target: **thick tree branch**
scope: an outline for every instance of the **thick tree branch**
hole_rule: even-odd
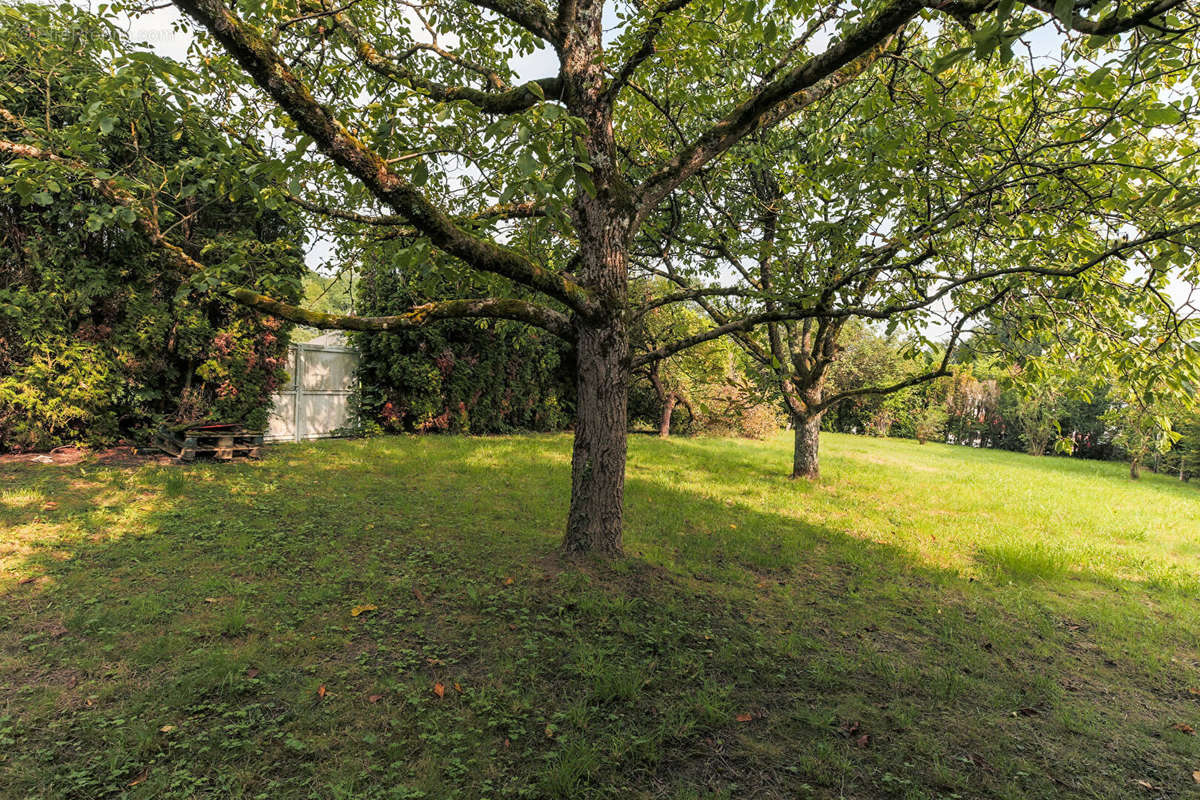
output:
[[[648,301],[636,310],[635,316],[639,317],[655,309],[668,305],[683,302],[693,301],[705,297],[760,297],[762,293],[756,290],[743,287],[709,287],[703,288],[690,289],[661,296]]]
[[[329,314],[309,310],[279,301],[244,288],[236,288],[226,292],[234,299],[242,304],[273,316],[316,328],[358,331],[392,332],[419,327],[438,320],[474,318],[506,319],[521,322],[543,329],[568,341],[574,341],[575,334],[569,319],[564,314],[536,304],[513,298],[462,299],[432,302],[416,306],[400,315],[368,317]]]
[[[1104,36],[1117,34],[1142,25],[1182,4],[1185,0],[1157,0],[1141,10],[1127,16],[1121,16],[1118,10],[1099,20],[1091,20],[1079,14],[1072,13],[1069,27],[1079,32],[1093,35]],[[1024,4],[1048,14],[1055,14],[1056,3],[1048,0],[1023,0]]]
[[[332,19],[351,41],[358,55],[366,66],[378,74],[422,92],[439,102],[468,102],[486,114],[510,114],[522,112],[549,99],[558,99],[562,90],[562,80],[556,76],[534,80],[505,91],[487,91],[469,87],[453,86],[433,81],[382,56],[361,31],[342,13],[333,13]]]
[[[373,227],[400,228],[400,231],[388,231],[400,235],[416,236],[420,233],[409,224],[405,217],[398,215],[371,215],[353,211],[348,211],[312,201],[289,193],[285,195],[288,201],[315,214]],[[492,220],[523,219],[541,217],[545,215],[545,210],[531,202],[497,204],[483,208],[468,216],[456,218],[457,224],[464,225]]]
[[[287,320],[319,328],[364,331],[394,331],[418,326],[439,320],[460,318],[497,318],[518,321],[544,329],[568,341],[574,341],[575,334],[569,318],[558,311],[514,298],[494,298],[438,301],[417,306],[400,315],[381,317],[362,317],[325,314],[278,301],[245,288],[224,286],[220,290],[239,303]],[[131,193],[111,179],[98,177],[96,171],[83,162],[63,157],[39,147],[0,139],[0,154],[61,164],[88,180],[93,189],[111,203],[128,208],[135,213],[134,226],[185,275],[203,274],[208,271],[204,265],[162,234],[155,216]],[[0,118],[9,121],[16,118],[0,107]]]
[[[544,40],[553,44],[560,44],[560,39],[548,8],[536,0],[470,0],[474,6],[490,10],[511,21]]]
[[[179,8],[202,24],[243,67],[254,82],[265,91],[330,158],[359,179],[377,198],[400,213],[436,245],[475,269],[500,275],[559,300],[574,310],[591,317],[599,308],[591,292],[562,275],[537,264],[513,250],[462,231],[446,213],[432,204],[414,185],[392,172],[384,160],[348,131],[329,111],[319,104],[300,80],[288,69],[282,59],[256,30],[242,21],[219,0],[173,0]]]
[[[698,333],[644,354],[633,361],[635,366],[667,357],[686,349],[723,336],[751,330],[766,323],[810,319],[832,319],[854,317],[882,320],[929,307],[958,288],[971,284],[1002,277],[1021,275],[1066,278],[1078,277],[1111,258],[1121,256],[1146,244],[1167,239],[1182,234],[1200,230],[1200,221],[1152,232],[1137,238],[1125,240],[1111,246],[1075,267],[1061,268],[1022,266],[976,271],[946,282],[938,290],[911,301],[877,307],[863,306],[850,306],[834,309],[793,305],[746,316]]]
[[[956,3],[938,3],[934,0],[895,0],[874,17],[820,54],[810,58],[777,79],[763,86],[689,145],[678,152],[638,188],[638,212],[631,230],[635,231],[658,203],[710,161],[724,153],[742,138],[756,130],[775,124],[799,110],[827,96],[844,84],[856,78],[881,56],[896,34],[925,7],[968,16],[980,13],[991,7],[992,0],[972,0]],[[1132,29],[1182,4],[1186,0],[1157,0],[1139,11],[1125,17],[1115,12],[1097,22],[1073,14],[1070,28],[1094,35],[1111,35]],[[1052,14],[1056,4],[1047,0],[1027,0],[1026,5]]]
[[[872,19],[822,53],[809,59],[776,80],[762,87],[689,145],[677,153],[639,187],[638,224],[642,221],[662,199],[711,160],[724,153],[745,136],[827,96],[841,86],[857,77],[879,58],[895,33],[922,9],[922,0],[897,0]]]

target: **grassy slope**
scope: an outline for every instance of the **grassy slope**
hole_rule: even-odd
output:
[[[491,797],[906,797],[1200,797],[1200,739],[1172,726],[1200,724],[1200,490],[1154,476],[1132,484],[1120,466],[826,435],[823,480],[817,487],[786,481],[789,442],[632,439],[625,562],[565,565],[554,554],[567,502],[569,437],[391,438],[283,447],[261,464],[129,469],[0,464],[0,614],[0,774],[0,797]]]

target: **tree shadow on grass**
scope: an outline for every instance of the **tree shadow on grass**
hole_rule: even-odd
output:
[[[322,796],[379,797],[532,796],[561,797],[817,796],[1126,797],[1139,779],[1182,796],[1195,745],[1168,725],[1191,708],[1187,687],[1199,683],[1195,664],[1171,664],[1167,651],[1197,635],[1194,626],[1176,631],[1145,595],[1075,588],[1079,607],[1051,603],[1031,584],[998,585],[925,564],[906,550],[719,498],[739,484],[714,472],[706,494],[671,488],[655,468],[681,457],[675,448],[636,453],[629,483],[626,546],[632,557],[615,563],[565,562],[554,555],[567,502],[569,438],[549,436],[487,439],[387,439],[285,447],[261,465],[195,466],[175,497],[153,489],[163,478],[156,471],[81,471],[92,487],[81,502],[122,499],[87,526],[67,513],[21,561],[34,583],[0,582],[0,605],[13,622],[3,631],[0,682],[15,688],[0,702],[0,730],[9,754],[0,764],[0,795],[57,797]],[[1144,638],[1098,635],[1115,620]],[[38,474],[47,495],[66,496],[68,488]]]

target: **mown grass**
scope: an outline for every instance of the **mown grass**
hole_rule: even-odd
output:
[[[816,486],[786,480],[790,442],[633,438],[629,466],[626,560],[568,563],[554,555],[567,502],[570,439],[564,435],[482,439],[402,437],[278,447],[262,463],[181,467],[0,465],[0,780],[0,797],[475,798],[1107,798],[1200,796],[1200,739],[1187,731],[1200,723],[1200,489],[1155,476],[1131,483],[1120,466],[844,436],[824,436],[823,480]]]

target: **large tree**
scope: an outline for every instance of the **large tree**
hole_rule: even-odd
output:
[[[1110,66],[1070,67],[1082,52],[1001,66],[935,63],[930,47],[911,41],[887,57],[891,64],[812,112],[747,139],[735,151],[739,157],[719,173],[712,170],[663,232],[648,268],[686,288],[702,288],[694,298],[718,326],[727,326],[746,353],[771,375],[796,433],[792,477],[818,477],[818,432],[825,412],[850,398],[891,393],[950,374],[954,351],[968,325],[1057,296],[1106,307],[1129,316],[1180,316],[1155,299],[1187,263],[1196,243],[1190,209],[1199,162],[1192,127],[1158,98],[1176,82],[1146,50],[1127,54],[1122,64],[1131,77],[1117,85]],[[884,321],[914,337],[939,338],[935,360],[901,379],[840,387],[826,385],[848,320]],[[736,321],[758,313],[762,332],[738,331]],[[789,318],[790,304],[803,297],[805,318]]]
[[[220,0],[172,0],[206,35],[197,43],[210,95],[226,105],[213,111],[234,133],[253,141],[269,129],[281,138],[263,148],[261,168],[252,175],[265,199],[289,198],[312,211],[368,228],[393,228],[412,243],[401,258],[415,270],[436,250],[466,269],[501,276],[540,300],[508,296],[431,302],[398,317],[366,318],[313,314],[251,290],[229,289],[235,298],[267,313],[322,327],[385,331],[451,317],[501,317],[541,327],[572,342],[576,349],[578,404],[565,551],[620,552],[630,369],[630,252],[704,172],[716,169],[739,143],[825,101],[900,46],[905,31],[933,26],[946,31],[927,45],[950,57],[1006,49],[1032,18],[1048,19],[1121,52],[1148,53],[1165,63],[1189,59],[1196,8],[1186,0],[1156,0],[1101,9],[1089,3],[896,0],[841,5],[683,0],[608,6],[601,0],[437,0],[398,6],[373,0],[344,4],[310,0],[226,4]],[[8,155],[88,172],[86,143],[63,139],[34,120],[20,120],[0,146]],[[136,226],[186,268],[203,270],[203,260],[179,249],[156,209],[130,184],[91,172],[112,203],[136,210]],[[774,321],[812,318],[812,298],[792,291],[708,331],[663,348],[675,352],[697,343]],[[556,64],[545,77],[519,82],[512,67],[513,56],[548,53]],[[725,290],[696,286],[669,301],[683,301]]]

